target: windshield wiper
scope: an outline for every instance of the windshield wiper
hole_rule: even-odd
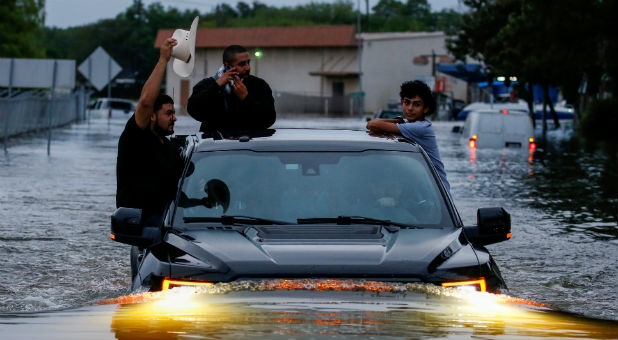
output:
[[[396,226],[402,228],[421,228],[414,225],[395,222],[389,220],[385,220],[366,217],[360,216],[337,216],[339,217],[315,218],[303,218],[297,219],[298,224],[310,224],[335,223],[339,225],[362,224],[375,224],[390,227]],[[390,232],[394,230],[389,229]]]
[[[237,215],[233,216],[228,215],[224,215],[219,217],[184,217],[183,220],[186,223],[214,222],[219,222],[224,225],[244,224],[261,225],[291,225],[297,223],[261,218],[257,217]]]

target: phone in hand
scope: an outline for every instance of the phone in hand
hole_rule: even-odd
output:
[[[224,72],[226,72],[231,69],[234,68],[230,65],[225,65],[224,70]],[[234,82],[235,81],[231,80],[230,81],[231,86],[234,86]]]

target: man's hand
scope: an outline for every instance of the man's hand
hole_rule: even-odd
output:
[[[389,119],[382,119],[376,118],[378,119],[373,119],[367,123],[366,128],[372,132],[391,133],[400,135],[401,133],[398,127],[395,122],[393,122]]]
[[[226,84],[233,80],[236,81],[236,80],[238,73],[235,68],[231,68],[221,75],[216,81],[216,82],[219,87],[223,87]]]
[[[173,46],[177,46],[177,41],[172,38],[167,38],[160,47],[160,57],[154,69],[145,83],[142,89],[141,95],[135,112],[135,121],[139,128],[143,130],[149,125],[150,119],[154,109],[154,104],[159,94],[162,80],[165,73],[165,69],[171,57]]]
[[[163,43],[160,48],[160,61],[164,61],[166,64],[171,58],[171,56],[173,47],[177,45],[177,41],[175,39],[171,38],[167,38]]]
[[[371,131],[373,131],[377,130],[377,125],[379,121],[382,121],[379,119],[372,119],[366,124],[366,128]]]
[[[246,98],[248,94],[248,90],[244,84],[243,80],[241,78],[237,77],[236,78],[234,82],[233,91],[238,98],[242,101]]]

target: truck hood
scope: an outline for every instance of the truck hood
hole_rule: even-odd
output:
[[[446,248],[452,248],[440,264],[457,257],[457,267],[478,267],[478,262],[470,245],[464,247],[459,242],[460,228],[437,229],[402,229],[368,225],[295,225],[291,226],[263,226],[247,227],[243,232],[220,228],[184,231],[181,235],[168,234],[166,242],[188,254],[181,257],[183,263],[174,263],[178,275],[190,276],[193,268],[217,280],[233,280],[256,277],[354,277],[381,278],[394,277],[427,278],[429,264],[444,253]],[[452,256],[459,251],[461,256]]]

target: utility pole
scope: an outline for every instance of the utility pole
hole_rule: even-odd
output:
[[[436,54],[434,50],[432,48],[432,55],[431,53],[432,61],[432,76],[435,77],[436,75]]]
[[[362,119],[364,112],[364,98],[362,82],[362,40],[360,35],[361,33],[361,9],[360,0],[358,0],[357,3],[358,7],[357,26],[357,50],[358,68],[358,72],[359,90],[360,96],[358,100],[359,106],[359,115]]]
[[[370,32],[370,23],[369,6],[369,0],[366,0],[366,31],[369,32]],[[360,8],[359,9],[360,11]]]

